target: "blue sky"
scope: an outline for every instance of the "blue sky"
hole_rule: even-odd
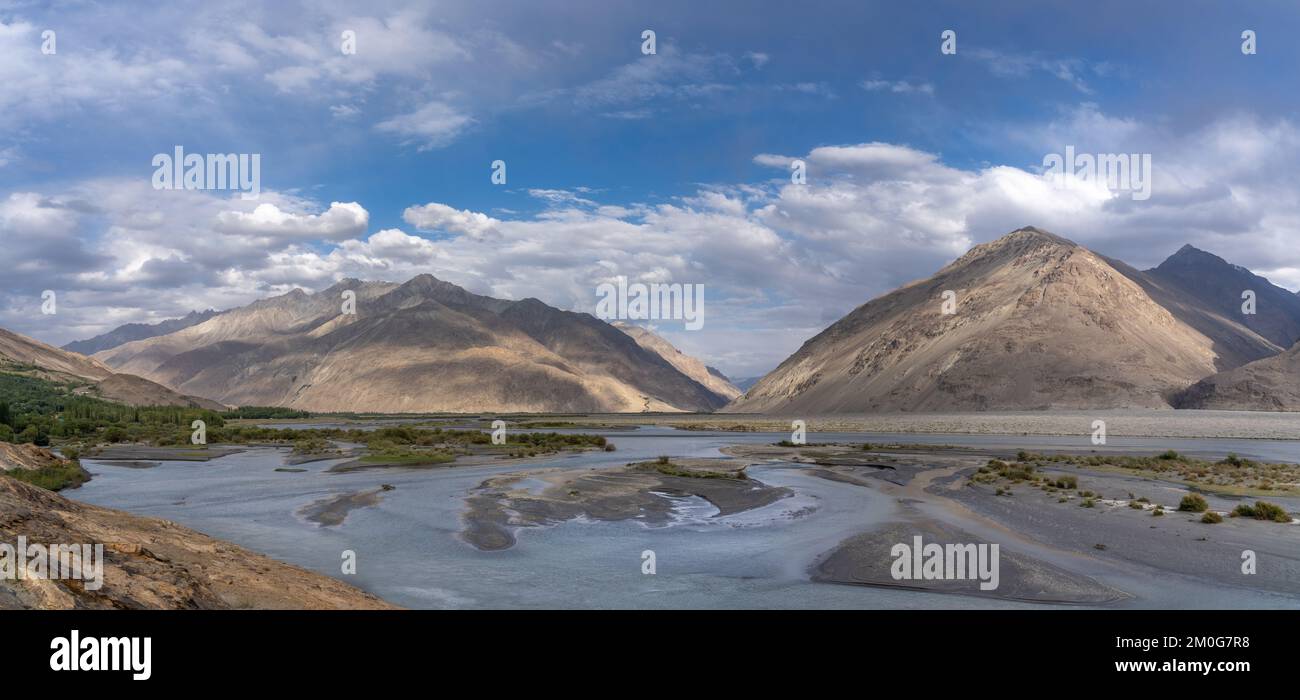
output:
[[[481,293],[591,311],[597,284],[611,276],[705,284],[708,320],[700,332],[667,321],[658,329],[680,347],[737,377],[764,373],[827,324],[869,298],[934,271],[974,244],[1035,224],[1145,268],[1188,242],[1296,288],[1300,288],[1300,149],[1295,72],[1300,9],[1287,2],[1015,3],[542,2],[376,3],[0,3],[0,244],[14,257],[0,288],[0,326],[60,344],[128,321],[159,321],[197,308],[234,306],[297,286],[318,290],[345,276],[399,281],[426,271]],[[1144,203],[1090,191],[1043,187],[1041,161],[1069,144],[1085,152],[1152,153],[1156,171],[1152,198]],[[254,203],[227,192],[154,191],[150,159],[179,145],[194,153],[261,153],[263,195]],[[783,165],[796,157],[808,162],[809,182],[795,187]],[[40,293],[49,288],[61,294],[58,315],[40,315]],[[957,54],[940,54],[940,32],[957,31]],[[1245,28],[1258,34],[1258,54],[1240,52]],[[507,184],[489,182],[491,161],[507,164]],[[657,54],[641,55],[644,29],[656,31]],[[355,55],[338,50],[344,30],[357,32]],[[56,54],[41,53],[44,30],[56,31]]]

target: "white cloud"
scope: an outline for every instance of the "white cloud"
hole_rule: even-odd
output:
[[[447,103],[435,100],[427,103],[412,112],[400,115],[378,123],[375,128],[381,132],[393,134],[402,138],[405,143],[418,145],[418,150],[424,151],[444,146],[457,137],[474,120],[468,115],[462,113]]]
[[[6,23],[0,18],[0,55],[5,57],[0,63],[0,128],[12,129],[32,121],[47,121],[83,105],[113,112],[134,106],[137,102],[163,98],[178,98],[196,89],[190,66],[183,60],[138,54],[124,56],[113,50],[81,47],[75,51],[68,45],[66,36],[55,54],[47,55],[40,51],[42,29],[26,21],[14,20]]]
[[[1095,63],[1072,57],[1058,58],[1050,58],[1035,54],[1013,53],[990,49],[976,48],[964,52],[975,59],[984,63],[994,75],[1005,77],[1025,77],[1037,72],[1045,73],[1069,84],[1083,94],[1090,94],[1094,92],[1085,79],[1091,74],[1100,77],[1108,75],[1114,69],[1111,64],[1103,62]]]
[[[216,229],[220,232],[285,239],[320,240],[342,240],[363,234],[368,226],[369,218],[368,212],[356,202],[346,203],[332,202],[327,211],[321,214],[306,214],[283,211],[273,203],[260,203],[252,212],[236,211],[224,211],[218,214]]]
[[[464,210],[457,210],[441,203],[430,203],[420,206],[408,207],[403,214],[403,220],[422,231],[443,231],[464,234],[472,238],[481,238],[491,233],[500,222],[485,214]]]

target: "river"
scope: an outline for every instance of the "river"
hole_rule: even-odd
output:
[[[654,528],[634,521],[612,522],[573,521],[550,527],[521,529],[516,546],[497,552],[481,552],[460,539],[464,497],[488,476],[531,468],[521,465],[422,469],[389,469],[326,473],[340,459],[306,463],[299,473],[279,472],[288,449],[260,447],[206,462],[163,462],[155,468],[126,468],[83,459],[94,479],[68,495],[81,501],[170,520],[287,562],[345,580],[398,605],[417,608],[908,608],[1019,607],[1024,603],[810,582],[807,570],[816,557],[847,537],[895,516],[897,505],[881,492],[813,477],[794,465],[779,464],[750,467],[750,478],[792,489],[796,495],[761,508],[723,518],[712,518],[713,507],[698,499],[679,499],[674,523]],[[647,426],[632,430],[598,431],[617,445],[617,452],[586,452],[539,460],[531,466],[586,470],[668,455],[679,457],[714,457],[728,444],[779,441],[789,434],[685,431]],[[1168,448],[1195,455],[1236,454],[1263,460],[1298,461],[1296,441],[1153,439],[1111,437],[1107,449],[1159,452]],[[1085,451],[1095,449],[1086,438],[949,435],[821,434],[809,437],[811,441],[896,442]],[[394,486],[377,506],[354,510],[342,525],[323,528],[295,514],[305,505],[330,496],[377,488],[383,483]],[[1152,593],[1137,604],[1168,605],[1176,595],[1199,596],[1211,605],[1224,602],[1211,591],[1178,591],[1176,582],[1149,582]],[[1277,606],[1268,595],[1255,600],[1238,590],[1230,604]],[[357,574],[340,574],[345,549],[356,553]],[[656,574],[642,574],[642,553],[654,551]],[[1123,580],[1125,589],[1146,588],[1143,581]]]

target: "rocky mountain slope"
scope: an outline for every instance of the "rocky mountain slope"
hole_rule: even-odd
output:
[[[642,347],[655,353],[675,367],[679,371],[704,386],[727,403],[741,395],[742,391],[737,387],[723,374],[714,368],[707,366],[696,358],[683,353],[664,338],[641,326],[616,321],[613,325],[629,335]]]
[[[1107,259],[1114,267],[1139,284],[1151,297],[1181,320],[1211,338],[1216,356],[1216,369],[1223,371],[1278,354],[1300,339],[1300,297],[1239,266],[1191,246],[1185,246],[1156,268],[1138,271],[1119,261]],[[1255,314],[1243,313],[1243,292],[1248,290],[1255,292]]]
[[[201,312],[193,311],[181,318],[167,320],[153,324],[132,323],[123,325],[107,333],[85,340],[77,341],[64,345],[62,349],[85,355],[89,355],[118,346],[128,342],[164,335],[201,323],[218,314],[216,310],[211,309]]]
[[[200,397],[183,395],[157,383],[133,375],[118,373],[100,361],[48,345],[21,335],[0,328],[0,371],[30,375],[58,382],[81,385],[79,391],[99,396],[110,401],[132,405],[167,405],[196,407],[223,410],[222,404]]]
[[[346,280],[313,295],[298,290],[223,313],[207,321],[167,335],[128,343],[94,356],[111,367],[234,405],[276,405],[316,411],[453,412],[570,412],[711,410],[726,404],[726,400],[620,330],[589,315],[558,310],[535,299],[508,301],[477,295],[428,275],[420,275],[403,284]],[[342,313],[343,293],[355,292],[356,314]]]
[[[1175,405],[1180,408],[1238,410],[1300,411],[1300,342],[1283,353],[1256,361],[1234,369],[1205,378],[1190,387],[1175,399]]]
[[[1182,293],[1199,301],[1205,308],[1213,310],[1246,326],[1281,349],[1288,349],[1300,340],[1300,297],[1241,266],[1232,264],[1211,253],[1186,245],[1175,254],[1147,273],[1176,287]],[[1243,291],[1252,291],[1255,295],[1255,313],[1247,314],[1242,311]]]
[[[124,609],[375,609],[392,607],[381,600],[337,580],[294,567],[166,521],[79,503],[0,474],[0,542],[16,543],[19,536],[34,544],[104,544],[103,582],[99,590],[89,590],[80,580],[16,579],[0,578],[0,609]]]
[[[7,472],[13,470],[35,470],[62,466],[68,462],[48,450],[32,444],[14,444],[0,441],[0,472]]]
[[[1155,301],[1145,288],[1105,259],[1068,240],[1034,228],[1025,228],[973,249],[928,279],[919,280],[864,304],[816,336],[725,410],[807,415],[844,412],[1150,407],[1168,407],[1172,398],[1184,388],[1216,371],[1215,341]],[[943,313],[944,291],[955,292],[955,314]]]

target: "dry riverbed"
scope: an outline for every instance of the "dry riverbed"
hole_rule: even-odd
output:
[[[515,529],[550,525],[579,518],[604,521],[636,520],[653,526],[666,524],[672,519],[674,508],[673,497],[695,496],[706,500],[717,509],[716,518],[762,507],[792,494],[788,489],[766,485],[744,476],[744,461],[724,459],[675,459],[630,464],[623,467],[579,471],[540,470],[514,473],[486,479],[467,499],[462,539],[481,550],[502,550],[515,545]]]
[[[918,446],[875,446],[867,451],[859,444],[814,444],[802,446],[738,445],[723,450],[739,459],[804,464],[809,474],[838,482],[877,490],[895,497],[903,518],[853,535],[819,557],[809,573],[814,580],[1050,603],[1105,605],[1143,594],[1099,581],[1107,575],[1144,578],[1154,583],[1169,575],[1215,588],[1240,587],[1300,597],[1300,525],[1229,516],[1237,505],[1255,503],[1259,498],[1195,488],[1168,477],[1184,473],[1172,468],[1166,478],[1147,469],[1079,466],[1036,455],[1042,466],[1018,462],[1007,452],[956,448],[927,451]],[[996,590],[981,590],[976,580],[899,580],[892,575],[894,545],[911,544],[917,536],[939,545],[977,543],[1000,544],[1001,579]],[[1246,483],[1255,483],[1261,473],[1273,478],[1290,473],[1294,465],[1261,465],[1251,474],[1248,466],[1221,466]],[[1209,511],[1224,517],[1220,524],[1203,523],[1204,513],[1177,511],[1184,496],[1203,493]],[[1275,490],[1269,500],[1294,513],[1300,509],[1300,497]],[[1258,563],[1252,574],[1243,573],[1243,558],[1248,550]],[[1146,461],[1116,459],[1112,461],[1141,465]],[[1022,467],[1037,475],[1026,479]],[[1190,464],[1193,474],[1204,465]]]

